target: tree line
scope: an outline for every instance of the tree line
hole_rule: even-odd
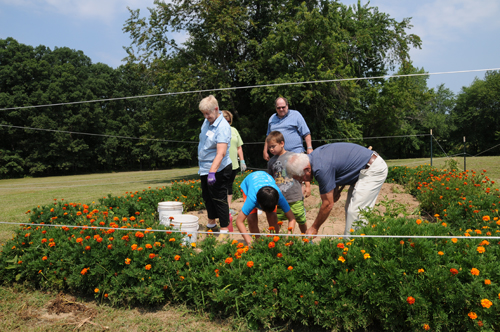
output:
[[[488,72],[482,80],[477,79],[455,96],[444,84],[436,88],[427,87],[427,76],[376,78],[392,72],[399,74],[425,73],[424,68],[414,67],[409,54],[410,48],[421,48],[422,40],[411,32],[410,18],[397,21],[369,4],[348,6],[336,1],[256,0],[175,0],[168,3],[157,1],[145,18],[138,10],[131,10],[123,29],[131,38],[126,64],[114,69],[102,63],[93,63],[83,52],[64,48],[33,47],[21,44],[11,38],[0,40],[0,108],[71,102],[132,96],[225,88],[240,88],[213,92],[222,108],[234,112],[234,124],[245,142],[264,142],[268,117],[274,113],[274,100],[280,95],[290,100],[290,108],[301,112],[309,125],[316,146],[341,139],[372,146],[386,158],[430,157],[430,138],[417,136],[432,131],[445,151],[452,154],[463,151],[462,136],[467,136],[467,151],[472,154],[483,152],[496,144],[500,138],[497,130],[500,89],[500,72]],[[203,118],[198,110],[198,103],[208,92],[0,111],[0,177],[37,176],[108,171],[165,168],[197,165],[196,144],[177,142],[182,141],[196,142]],[[247,163],[254,167],[263,167],[262,144],[249,144],[244,146]],[[274,85],[258,88],[241,88],[249,86],[330,79],[329,83]],[[181,45],[170,39],[170,32],[188,32],[189,38]],[[361,137],[406,136],[397,138],[362,140]],[[12,126],[64,131],[58,132],[21,129]],[[365,80],[338,80],[358,77],[373,78]],[[485,153],[498,154],[498,148]]]

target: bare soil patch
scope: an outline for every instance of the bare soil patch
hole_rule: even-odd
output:
[[[330,215],[321,228],[319,234],[332,235],[340,235],[344,233],[345,225],[345,210],[344,208],[349,187],[346,186],[338,202],[335,203]],[[404,187],[400,185],[396,184],[385,183],[382,188],[377,200],[377,202],[392,200],[405,206],[408,213],[412,213],[418,207],[419,203],[415,197],[410,194],[404,192]],[[318,213],[321,203],[318,185],[313,185],[311,189],[311,196],[305,199],[304,203],[307,211],[307,225],[310,226],[314,221]],[[200,230],[203,230],[208,220],[206,210],[189,212],[189,214],[195,215],[199,218]],[[266,217],[264,213],[259,215],[259,227],[261,231],[266,229],[268,225]],[[231,208],[239,212],[243,205],[243,199],[241,198],[232,202]],[[233,239],[242,240],[242,237],[238,235],[232,235]],[[385,209],[382,205],[376,208],[385,213]],[[298,225],[295,230],[295,233],[299,232]],[[236,227],[234,223],[235,232],[237,232]],[[203,239],[203,236],[198,237]]]

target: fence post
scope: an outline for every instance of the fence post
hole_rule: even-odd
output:
[[[431,168],[433,165],[433,155],[432,142],[433,138],[432,133],[432,129],[430,129],[430,152]]]
[[[466,148],[465,141],[466,143],[466,138],[464,135],[463,139],[464,145],[464,173],[466,170]]]

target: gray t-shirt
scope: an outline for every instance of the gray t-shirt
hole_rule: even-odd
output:
[[[286,199],[288,203],[293,203],[298,201],[303,200],[302,187],[300,183],[296,180],[287,176],[286,171],[286,164],[292,153],[288,151],[281,156],[273,156],[268,162],[268,173],[274,178],[277,185],[283,194]]]
[[[313,175],[319,184],[320,194],[325,194],[333,190],[339,185],[354,185],[358,179],[360,171],[364,169],[371,157],[373,151],[359,145],[351,143],[333,143],[317,147],[309,156]]]

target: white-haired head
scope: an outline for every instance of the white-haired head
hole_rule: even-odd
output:
[[[304,175],[304,169],[309,168],[310,168],[310,161],[309,156],[303,153],[293,153],[289,159],[286,166],[287,175],[290,177],[303,177]]]

